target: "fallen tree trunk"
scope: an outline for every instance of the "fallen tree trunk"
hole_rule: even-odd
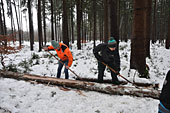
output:
[[[145,83],[135,82],[135,85],[141,87],[151,87],[155,89],[158,89],[159,87],[159,83],[152,84],[150,83]],[[83,78],[79,79],[81,78],[76,78],[76,80],[85,81],[92,82],[96,82],[99,81],[95,78]],[[112,82],[113,81],[109,79],[105,79],[105,81],[104,79],[102,83],[106,83],[113,84]],[[120,81],[120,84],[123,85],[128,84],[128,82],[124,81]]]
[[[4,108],[0,107],[0,113],[12,113],[12,112]]]
[[[76,80],[60,79],[55,78],[51,77],[40,76],[36,75],[26,74],[12,72],[6,71],[0,71],[0,77],[9,78],[13,78],[19,80],[32,81],[36,81],[38,83],[49,84],[53,85],[57,85],[74,88],[86,90],[95,91],[109,94],[116,95],[128,95],[140,97],[148,97],[156,99],[158,99],[160,94],[160,91],[153,89],[154,88],[150,89],[136,88],[132,86],[133,87],[119,85],[101,84],[92,82],[88,82]]]
[[[98,82],[98,79],[94,78],[84,78],[80,77],[82,78],[74,78],[77,80],[83,81],[94,82]],[[101,82],[104,83],[113,84],[112,80],[108,79],[105,79]],[[128,83],[124,81],[120,81],[121,86],[122,85],[126,85]]]

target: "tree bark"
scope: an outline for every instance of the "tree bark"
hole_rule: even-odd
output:
[[[154,0],[154,7],[153,18],[152,31],[152,43],[155,43],[156,41],[156,30],[157,32],[156,25],[156,10],[157,6],[156,8],[157,4],[157,0]]]
[[[43,0],[43,28],[44,34],[44,38],[45,46],[47,42],[46,35],[46,19],[45,6],[45,0]]]
[[[104,0],[104,42],[107,43],[109,38],[109,34],[108,29],[109,31],[108,27],[108,23],[109,19],[108,14],[109,16],[108,11],[108,0]]]
[[[117,0],[110,0],[110,18],[111,22],[110,26],[111,32],[111,36],[114,37],[118,44],[119,42],[119,33],[118,28],[117,15]],[[115,7],[112,7],[113,6]]]
[[[63,35],[63,40],[64,44],[66,44],[69,48],[69,41],[68,28],[68,20],[67,16],[68,18],[67,13],[67,0],[63,0],[63,31],[62,29]]]
[[[54,33],[53,20],[53,0],[51,0],[51,40],[54,40]]]
[[[34,50],[33,46],[34,42],[34,31],[33,24],[32,15],[31,8],[32,10],[31,4],[31,0],[28,0],[27,6],[28,4],[27,8],[28,6],[28,10],[29,22],[29,27],[30,41],[30,48],[32,52]]]
[[[168,33],[166,41],[166,46],[165,44],[166,48],[166,49],[170,49],[170,14],[169,14],[168,27]]]
[[[3,34],[4,33],[3,35],[7,35],[6,20],[5,15],[4,5],[3,0],[1,0],[2,12],[3,12],[1,16],[4,18],[3,19],[3,32],[4,30]],[[2,15],[3,15],[4,16],[2,16]]]
[[[17,6],[15,2],[15,0],[13,0],[14,4],[14,5],[16,16],[17,23],[19,36],[19,44],[21,47],[21,42],[22,44],[21,39],[21,29],[20,26],[21,28],[19,21],[19,14],[18,16],[19,11],[18,13],[16,7]]]
[[[13,17],[12,4],[11,0],[9,2],[10,11],[11,15],[10,13],[11,21],[11,34],[15,33],[14,32],[13,24],[15,23],[13,23],[14,19],[13,21],[14,18]],[[14,37],[13,38],[14,40]]]
[[[74,20],[72,19],[74,19],[73,15],[74,17],[73,11],[74,13],[73,7],[74,9],[73,4],[72,2],[71,4],[71,34],[72,40],[71,38],[73,44],[74,42]],[[72,0],[70,1],[74,2]]]
[[[127,38],[128,33],[128,29],[130,28],[127,28],[129,20],[128,19],[128,10],[126,4],[127,6],[126,2],[127,4],[127,1],[124,1],[123,5],[124,3],[123,7],[124,5],[124,22],[123,27],[124,25],[123,29],[124,28],[123,32],[123,36],[122,36],[126,43],[128,40],[128,36]]]
[[[145,71],[146,73],[146,58],[145,60],[146,56],[145,42],[144,33],[144,1],[138,0],[134,0],[134,12],[133,29],[133,35],[131,41],[131,50],[130,67],[132,69],[137,69],[141,76],[144,77],[146,76]]]
[[[82,17],[81,12],[81,0],[77,0],[77,46],[80,51],[81,47],[81,21]]]
[[[3,23],[1,10],[1,5],[0,8],[0,34],[4,35],[2,34],[4,34],[4,30]]]
[[[54,27],[55,25],[54,29],[55,28],[54,32],[55,30],[54,36],[56,41],[58,41],[57,38],[58,40],[57,33],[57,28],[58,30],[57,26],[58,28],[57,23],[57,2],[58,1],[54,0]]]
[[[96,45],[96,0],[93,0],[93,20],[94,18],[93,24],[94,22],[93,27],[93,43],[94,41],[93,46],[94,48]]]
[[[114,95],[128,95],[140,97],[148,97],[156,99],[159,99],[160,92],[159,90],[149,89],[144,89],[140,88],[140,89],[133,87],[124,86],[120,85],[100,85],[99,83],[95,83],[82,81],[74,80],[64,79],[60,79],[49,77],[40,76],[36,75],[24,74],[4,71],[0,71],[0,77],[9,78],[13,78],[18,80],[33,81],[37,82],[38,83],[48,84],[55,85],[63,86],[68,87],[80,89],[85,90],[87,90],[99,92]]]
[[[38,0],[38,11],[37,15],[38,19],[37,17],[38,21],[37,19],[38,23],[38,32],[39,46],[39,52],[42,51],[42,27],[41,14],[41,0]]]
[[[152,5],[152,0],[145,0],[145,6],[146,10],[145,8],[144,20],[145,24],[144,22],[144,28],[145,32],[144,30],[144,36],[146,41],[145,45],[146,49],[146,57],[149,57],[150,59],[150,43],[151,29],[151,19]]]
[[[151,84],[152,83],[147,83],[135,82],[135,85],[141,87],[151,87],[149,88],[159,89],[159,83]],[[98,82],[98,79],[94,78],[83,78],[79,79],[81,78],[76,78],[76,80],[84,81],[91,82]],[[112,80],[109,79],[105,79],[105,81],[104,79],[102,83],[104,83],[113,84]],[[125,85],[129,83],[125,81],[124,81],[120,81],[120,84],[123,85]]]

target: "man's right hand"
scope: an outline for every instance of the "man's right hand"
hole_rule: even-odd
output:
[[[120,74],[119,71],[115,71],[115,74],[118,75]]]
[[[48,47],[46,47],[42,48],[46,51],[48,51]]]

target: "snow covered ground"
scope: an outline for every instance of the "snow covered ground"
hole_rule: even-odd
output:
[[[28,82],[4,78],[0,78],[0,107],[4,108],[11,111],[13,113],[76,113],[157,113],[158,109],[157,111],[159,101],[154,99],[148,98],[144,98],[125,96],[110,95],[89,91],[90,92],[72,89],[67,91],[62,90],[59,86],[47,86],[39,84],[32,84]],[[160,43],[151,44],[151,59],[147,59],[147,63],[150,68],[150,79],[139,78],[136,71],[129,69],[130,55],[130,40],[128,43],[120,42],[121,71],[120,73],[129,80],[132,81],[134,80],[139,82],[154,83],[159,83],[161,89],[165,76],[168,71],[170,67],[170,50],[166,50]],[[35,43],[34,47],[34,51],[30,51],[29,42],[24,42],[24,48],[20,52],[13,54],[7,56],[9,57],[5,59],[5,65],[10,65],[8,64],[16,65],[19,72],[23,72],[40,75],[47,76],[55,77],[57,69],[58,63],[55,58],[49,56],[48,52],[43,51],[38,53],[38,43]],[[77,50],[76,43],[71,45],[71,49],[74,59],[71,69],[81,77],[97,78],[97,62],[92,53],[93,43],[89,42],[83,45],[82,50]],[[105,71],[105,79],[110,79],[111,77],[109,72]],[[75,75],[70,72],[70,79],[74,79]],[[64,73],[62,73],[61,77],[64,78]],[[120,80],[124,80],[123,79],[119,77]],[[0,64],[0,70],[2,67]],[[55,53],[55,51],[51,53]]]

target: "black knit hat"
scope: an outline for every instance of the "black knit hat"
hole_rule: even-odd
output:
[[[117,47],[117,43],[115,39],[113,38],[115,37],[110,37],[110,40],[108,42],[108,47],[115,48]]]

